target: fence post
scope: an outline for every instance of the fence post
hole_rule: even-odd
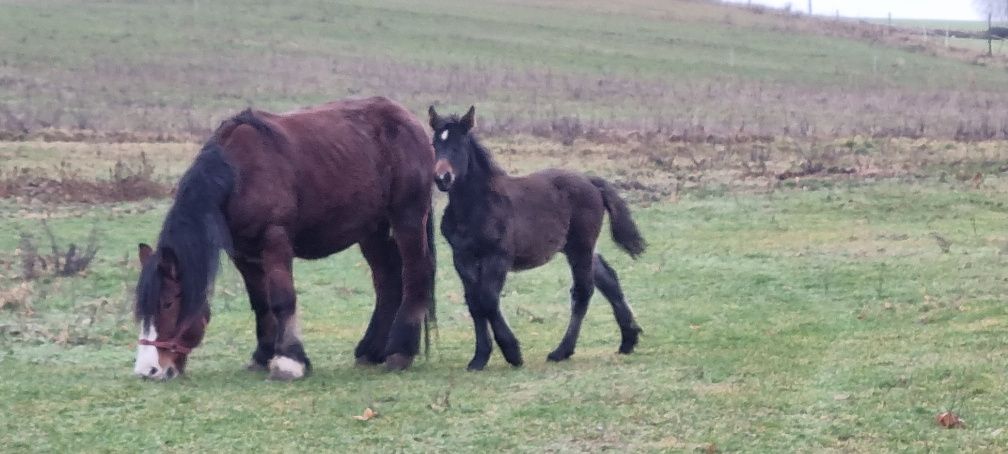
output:
[[[988,12],[988,34],[987,38],[988,42],[988,57],[992,57],[992,35],[993,37],[992,30],[992,12]]]

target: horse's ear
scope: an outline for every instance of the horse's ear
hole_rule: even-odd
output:
[[[475,125],[475,107],[472,105],[465,115],[461,118],[460,123],[464,128],[467,131],[471,130]]]
[[[428,110],[429,120],[430,125],[432,129],[436,129],[441,122],[440,118],[435,109],[433,105],[430,105]]]
[[[167,277],[174,280],[178,280],[178,263],[177,256],[171,248],[167,247],[160,247],[160,254],[159,269],[163,276]]]
[[[153,251],[151,247],[145,243],[138,243],[138,256],[141,267],[148,262],[149,258],[153,255]]]

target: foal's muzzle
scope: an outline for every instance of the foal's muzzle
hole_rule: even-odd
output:
[[[446,193],[450,188],[454,180],[454,176],[451,172],[447,172],[435,176],[435,182],[438,189]]]
[[[439,159],[436,163],[434,169],[435,183],[440,191],[447,192],[450,188],[455,179],[452,166],[446,159]]]

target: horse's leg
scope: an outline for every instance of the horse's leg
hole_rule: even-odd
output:
[[[566,332],[559,346],[546,357],[551,361],[560,361],[568,359],[574,352],[583,319],[587,311],[589,303],[594,291],[594,283],[592,265],[594,252],[591,247],[584,247],[568,244],[564,251],[572,273],[573,283],[570,291],[571,297],[571,318]]]
[[[275,355],[269,362],[270,379],[285,380],[292,380],[301,378],[309,372],[311,367],[301,342],[296,309],[296,296],[293,281],[292,267],[293,251],[285,230],[278,226],[270,226],[265,231],[263,241],[264,246],[262,254],[263,269],[266,274],[268,302],[276,321],[274,348]]]
[[[489,320],[496,341],[507,362],[514,366],[521,366],[523,362],[519,342],[507,323],[500,308],[500,294],[511,266],[511,261],[505,257],[491,256],[480,259],[480,278],[479,282],[480,304]]]
[[[642,330],[636,321],[633,313],[625,299],[616,273],[609,265],[600,254],[595,254],[594,259],[594,269],[595,285],[611,304],[613,312],[621,332],[621,342],[618,353],[627,354],[632,353],[638,342],[639,336]]]
[[[426,231],[426,223],[430,205],[425,202],[421,207],[412,209],[404,209],[394,215],[392,221],[393,236],[402,260],[402,300],[391,327],[385,353],[386,368],[390,370],[402,370],[409,367],[419,350],[421,325],[431,302],[434,271],[434,258],[431,247],[427,244]]]
[[[465,295],[465,301],[474,325],[475,349],[473,357],[467,366],[467,370],[482,370],[490,358],[493,343],[491,337],[488,317],[480,303],[480,295],[478,278],[479,272],[478,265],[475,261],[462,265],[456,259],[456,267],[463,283]]]
[[[240,258],[232,260],[242,276],[248,295],[251,307],[256,317],[256,328],[257,346],[246,369],[254,371],[266,370],[268,362],[274,355],[274,347],[276,324],[276,320],[269,306],[265,276],[261,264]]]
[[[373,284],[376,294],[376,305],[369,324],[363,337],[355,349],[355,354],[358,364],[379,364],[383,362],[390,327],[402,300],[401,262],[396,244],[390,235],[388,227],[384,227],[375,234],[360,243],[361,250],[371,269]]]

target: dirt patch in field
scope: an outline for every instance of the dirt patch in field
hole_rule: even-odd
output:
[[[64,168],[54,177],[36,169],[16,168],[4,171],[0,170],[0,198],[15,199],[22,203],[91,203],[132,201],[165,197],[171,194],[171,187],[152,178],[153,169],[144,158],[136,168],[119,161],[112,170],[108,179],[96,179],[84,177],[78,172]]]

